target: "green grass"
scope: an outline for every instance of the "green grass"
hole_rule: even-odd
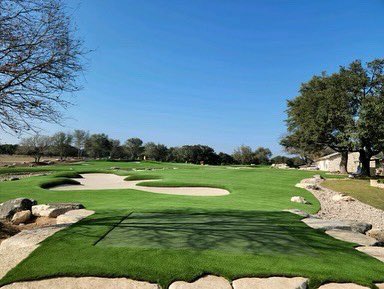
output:
[[[379,188],[370,186],[370,180],[333,180],[331,181],[326,181],[322,183],[323,186],[329,188],[338,192],[347,194],[359,200],[364,203],[368,204],[379,209],[384,210],[384,189]]]
[[[30,280],[60,276],[91,276],[126,277],[158,283],[165,287],[175,280],[191,281],[202,275],[210,273],[232,279],[247,276],[302,276],[310,278],[312,288],[329,281],[342,282],[352,282],[372,286],[374,281],[384,281],[384,266],[381,262],[353,249],[354,244],[338,241],[319,231],[313,230],[300,221],[299,217],[281,210],[295,207],[314,214],[319,208],[318,202],[308,191],[294,187],[297,182],[315,173],[295,170],[276,170],[264,167],[255,167],[244,169],[231,169],[226,167],[196,166],[183,164],[90,162],[85,164],[49,167],[52,172],[106,172],[127,175],[131,179],[143,179],[146,185],[162,186],[207,186],[224,188],[230,191],[229,195],[217,197],[200,197],[165,195],[133,190],[67,191],[44,190],[40,185],[62,179],[65,174],[58,178],[53,175],[27,178],[18,181],[0,183],[0,202],[15,197],[31,197],[41,203],[70,201],[83,203],[88,209],[96,210],[96,214],[46,239],[41,246],[2,279],[0,285],[23,280]],[[300,195],[310,201],[311,205],[291,203],[290,198],[294,195]],[[133,171],[134,167],[148,169],[141,172]],[[154,183],[144,180],[162,178]],[[121,169],[112,170],[115,165]]]

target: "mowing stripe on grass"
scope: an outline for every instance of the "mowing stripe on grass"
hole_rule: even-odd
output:
[[[131,212],[125,216],[118,222],[112,226],[111,227],[108,231],[101,236],[93,245],[94,246],[102,240],[113,230],[129,217],[133,212]]]

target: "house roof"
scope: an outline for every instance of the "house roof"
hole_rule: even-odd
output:
[[[330,154],[319,158],[314,161],[319,161],[333,158],[339,156],[340,154],[339,152],[335,152],[335,153]]]

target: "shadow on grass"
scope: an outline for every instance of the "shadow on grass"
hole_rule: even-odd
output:
[[[353,245],[335,240],[321,232],[311,229],[301,222],[298,217],[289,213],[279,212],[267,212],[263,211],[245,212],[228,211],[224,212],[187,212],[169,211],[167,212],[143,213],[133,213],[128,215],[111,218],[100,218],[87,221],[82,224],[83,228],[87,226],[109,226],[109,230],[96,241],[97,246],[112,247],[174,249],[207,250],[215,250],[238,253],[255,254],[280,254],[316,256],[323,250],[336,251],[350,249]]]

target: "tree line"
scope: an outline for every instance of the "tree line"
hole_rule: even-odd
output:
[[[324,73],[312,77],[309,81],[302,84],[298,96],[288,102],[287,121],[288,134],[280,141],[289,153],[298,154],[310,162],[317,156],[328,150],[341,153],[340,172],[347,173],[348,152],[358,152],[361,166],[361,175],[370,176],[370,161],[372,157],[384,151],[384,59],[376,59],[365,64],[358,60],[354,61],[346,67],[341,66],[338,72],[331,74]]]
[[[119,160],[133,161],[140,160],[149,160],[165,162],[175,162],[199,164],[222,165],[239,164],[246,165],[257,164],[267,165],[274,161],[272,158],[272,153],[269,148],[259,147],[254,150],[249,146],[243,145],[235,149],[233,153],[229,154],[222,152],[216,153],[212,147],[200,144],[194,145],[186,145],[174,147],[167,147],[166,145],[153,142],[144,143],[140,138],[129,138],[123,143],[116,139],[110,138],[107,134],[101,133],[92,134],[83,130],[76,130],[71,133],[62,132],[58,132],[51,136],[41,135],[38,134],[22,139],[18,145],[14,145],[6,144],[0,145],[0,153],[5,154],[23,154],[33,156],[36,163],[40,162],[43,156],[58,156],[61,161],[69,157],[83,158]]]

